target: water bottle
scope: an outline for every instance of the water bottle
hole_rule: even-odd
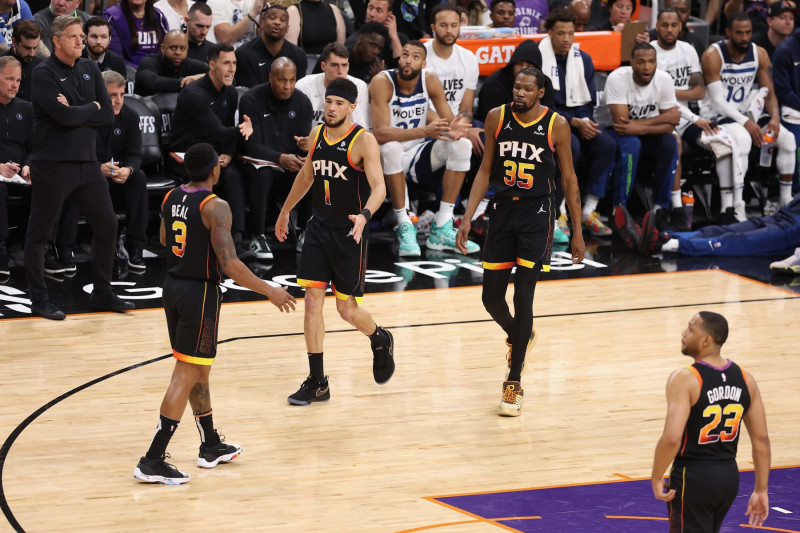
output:
[[[692,190],[687,192],[683,192],[681,196],[682,198],[682,203],[685,215],[687,229],[691,230],[692,226],[693,214],[693,210],[695,201]]]
[[[760,166],[767,168],[771,167],[772,163],[774,147],[774,135],[772,131],[765,131],[763,137],[763,142],[760,153]]]

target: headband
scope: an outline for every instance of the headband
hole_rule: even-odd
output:
[[[196,179],[201,180],[205,180],[210,175],[212,171],[218,164],[219,160],[219,156],[214,152],[214,158],[207,164],[205,166],[195,170],[196,171],[190,171],[187,167],[187,176],[192,182]]]
[[[356,103],[356,98],[357,97],[346,91],[341,89],[328,87],[326,90],[325,97],[331,96],[335,96],[343,98],[350,102],[352,104]]]

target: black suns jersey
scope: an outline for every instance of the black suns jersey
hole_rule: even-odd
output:
[[[547,107],[542,106],[543,112],[538,118],[529,123],[523,123],[511,109],[510,104],[501,106],[499,124],[495,133],[496,145],[496,155],[490,183],[495,187],[497,197],[513,197],[532,198],[552,194],[555,190],[555,172],[556,162],[552,137],[552,132],[555,120],[558,115]]]
[[[312,210],[313,217],[332,228],[352,227],[352,223],[347,216],[358,214],[362,211],[371,191],[365,172],[354,164],[351,158],[351,149],[356,140],[365,130],[355,123],[341,139],[331,140],[327,137],[328,128],[323,124],[318,127],[310,154],[314,178],[312,194],[313,199]]]
[[[745,376],[741,368],[730,360],[727,365],[721,368],[716,368],[700,362],[695,363],[688,368],[694,373],[700,384],[701,389],[698,401],[691,409],[682,441],[676,459],[705,460],[734,460],[736,456],[742,419],[749,408],[751,401]]]
[[[217,196],[208,189],[188,190],[181,186],[169,191],[162,202],[163,220],[166,232],[167,262],[167,272],[176,277],[211,281],[218,283],[222,281],[220,265],[212,245],[210,231],[204,225],[200,211],[206,203]]]

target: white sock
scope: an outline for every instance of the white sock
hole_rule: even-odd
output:
[[[559,207],[559,214],[566,214],[566,206],[565,199],[562,199],[562,201]]]
[[[666,242],[662,245],[661,250],[663,252],[678,252],[679,244],[679,239],[671,238]]]
[[[733,197],[733,203],[734,207],[743,206],[744,204],[743,196],[743,192],[744,186],[738,186],[734,185],[732,193]]]
[[[407,211],[405,207],[403,208],[394,210],[396,215],[397,221],[397,225],[400,226],[401,224],[406,222],[411,223],[411,220]]]
[[[489,204],[490,200],[489,198],[483,198],[479,204],[472,218],[473,221],[479,217],[484,214]]]
[[[724,212],[728,208],[733,207],[733,189],[721,189],[720,191],[721,211]]]
[[[781,207],[787,204],[791,201],[792,197],[792,181],[786,181],[780,180],[779,202]]]
[[[585,199],[582,211],[583,216],[588,217],[594,212],[595,212],[599,201],[599,198],[591,194],[588,194]]]
[[[673,208],[677,208],[682,207],[681,194],[681,190],[680,189],[671,191],[671,205]]]
[[[435,216],[434,222],[437,227],[443,227],[447,222],[453,218],[453,213],[455,204],[442,201],[440,201],[440,206]]]

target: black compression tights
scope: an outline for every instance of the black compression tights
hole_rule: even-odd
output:
[[[496,322],[502,327],[512,345],[512,363],[508,380],[513,381],[519,381],[527,347],[533,324],[533,301],[535,289],[542,265],[536,264],[533,268],[517,267],[515,274],[513,303],[516,314],[512,317],[505,298],[507,288],[510,277],[510,269],[502,270],[484,270],[482,299],[485,308]]]

